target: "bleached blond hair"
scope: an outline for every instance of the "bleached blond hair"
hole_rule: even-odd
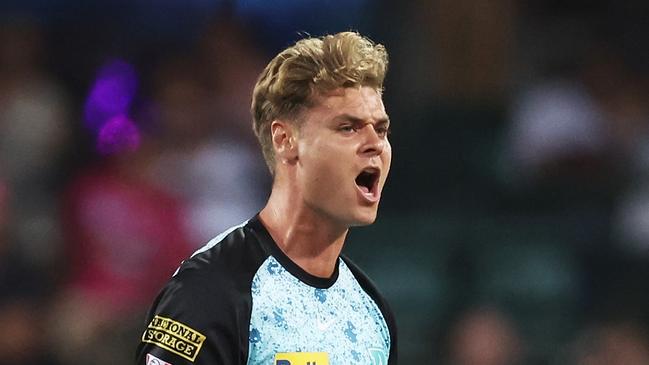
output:
[[[253,91],[251,111],[253,120],[253,128],[262,148],[263,155],[272,175],[274,175],[275,159],[270,128],[271,123],[278,119],[285,119],[297,123],[300,112],[311,105],[314,95],[328,92],[341,87],[369,86],[381,93],[388,63],[387,53],[383,45],[375,43],[369,39],[355,32],[343,32],[318,38],[307,38],[300,40],[274,57],[260,75]]]

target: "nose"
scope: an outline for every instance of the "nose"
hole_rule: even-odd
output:
[[[380,136],[375,129],[374,124],[368,123],[362,128],[363,142],[360,149],[360,154],[371,157],[380,155],[383,151],[385,147],[386,140]]]

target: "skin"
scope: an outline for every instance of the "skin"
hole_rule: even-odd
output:
[[[275,179],[269,201],[260,214],[260,218],[282,251],[298,265],[310,274],[320,277],[330,277],[333,273],[349,227],[371,224],[376,218],[381,192],[389,172],[392,152],[388,137],[389,121],[380,95],[377,90],[369,87],[340,88],[326,94],[315,96],[313,106],[303,111],[299,117],[302,121],[300,127],[288,120],[274,120],[271,125],[272,139],[276,157]],[[370,193],[365,194],[356,184],[356,177],[367,167],[378,169],[380,173],[377,183]]]

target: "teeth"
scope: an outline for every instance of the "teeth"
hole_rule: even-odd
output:
[[[356,179],[356,183],[359,188],[364,194],[371,195],[376,182],[380,173],[380,169],[373,167],[368,167],[363,169]]]

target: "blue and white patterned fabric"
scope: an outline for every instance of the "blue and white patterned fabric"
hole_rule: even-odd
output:
[[[390,351],[390,334],[384,318],[376,304],[360,286],[343,260],[339,260],[339,275],[335,283],[329,288],[315,288],[304,283],[287,271],[274,257],[270,255],[259,268],[252,281],[252,310],[249,335],[250,346],[248,364],[253,365],[272,364],[276,353],[291,352],[326,352],[331,365],[346,364],[385,365]]]

